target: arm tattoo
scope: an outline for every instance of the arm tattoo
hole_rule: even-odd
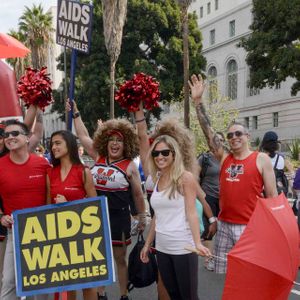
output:
[[[36,116],[36,122],[43,123],[43,120],[42,113],[39,111]]]
[[[218,136],[213,130],[211,127],[211,124],[206,112],[204,105],[201,103],[196,106],[196,111],[199,122],[205,136],[207,140],[208,145],[210,149],[213,153],[217,152],[222,146]]]

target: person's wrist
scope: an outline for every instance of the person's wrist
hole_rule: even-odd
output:
[[[145,121],[145,117],[140,119],[135,119],[135,123],[139,123]]]
[[[209,223],[209,224],[213,224],[213,223],[217,222],[217,218],[214,216],[213,216],[208,219]]]
[[[76,112],[74,111],[72,116],[74,120],[75,119],[77,118],[80,117],[80,112],[77,110]]]

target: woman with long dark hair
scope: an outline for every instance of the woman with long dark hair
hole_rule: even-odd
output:
[[[69,131],[62,130],[52,133],[50,141],[50,150],[53,168],[48,170],[47,181],[47,190],[48,194],[47,197],[48,203],[59,203],[81,199],[87,197],[96,197],[96,191],[93,184],[91,172],[88,168],[84,167],[80,160],[77,147],[76,137]],[[97,293],[96,288],[83,289],[84,300],[97,300]],[[76,291],[68,291],[68,300],[76,300]]]

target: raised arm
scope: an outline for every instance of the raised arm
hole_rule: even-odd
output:
[[[76,133],[81,143],[90,157],[95,161],[98,159],[98,154],[93,145],[93,141],[91,137],[89,135],[88,131],[83,122],[81,118],[80,113],[77,107],[77,105],[75,101],[73,101],[73,113],[74,125]],[[66,103],[66,110],[69,111],[71,110],[71,105],[69,100],[67,100]]]
[[[223,160],[226,154],[224,150],[223,146],[217,134],[213,130],[211,126],[210,121],[207,115],[204,105],[202,101],[202,96],[205,89],[205,85],[201,76],[192,75],[191,79],[189,82],[190,89],[193,102],[194,102],[198,120],[205,136],[210,150],[214,153],[216,158],[221,161]]]
[[[137,130],[139,140],[140,150],[140,156],[143,169],[146,178],[149,174],[148,166],[146,162],[148,152],[150,148],[149,139],[149,137],[147,133],[147,124],[145,118],[145,116],[143,110],[143,105],[141,101],[139,108],[139,111],[135,112],[135,119]]]
[[[24,124],[26,124],[30,131],[32,129],[36,116],[38,109],[39,108],[35,105],[30,105],[26,112],[25,116],[24,117]]]
[[[131,191],[139,217],[139,230],[144,230],[145,224],[146,219],[144,218],[146,217],[145,212],[145,203],[141,184],[140,177],[138,170],[134,162],[131,162],[128,167],[127,170],[127,175],[130,183],[131,189]]]
[[[33,130],[31,135],[29,139],[29,150],[30,152],[34,152],[38,144],[39,144],[43,137],[43,133],[44,129],[43,124],[43,115],[42,111],[38,108],[37,107],[35,122],[33,126]]]

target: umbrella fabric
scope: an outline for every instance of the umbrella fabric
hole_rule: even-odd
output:
[[[9,58],[24,57],[31,51],[16,39],[4,33],[0,33],[0,58]]]
[[[228,255],[228,269],[225,282],[225,286],[222,299],[227,300],[287,300],[294,281],[297,275],[299,256],[299,233],[295,217],[283,193],[275,198],[259,198],[256,207],[250,220],[245,230],[240,239]]]
[[[17,119],[22,120],[22,113],[17,94],[16,89],[16,79],[14,71],[5,63],[0,60],[0,121],[8,119]]]

